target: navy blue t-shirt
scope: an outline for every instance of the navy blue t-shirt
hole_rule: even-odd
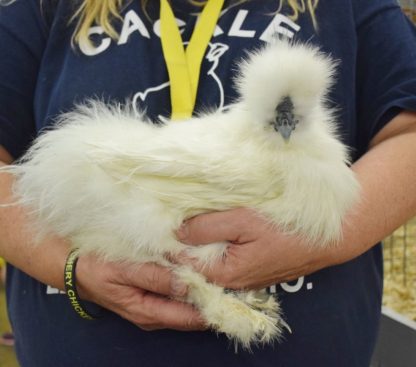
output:
[[[23,367],[97,366],[106,367],[226,366],[323,367],[368,367],[378,329],[382,288],[382,262],[380,245],[354,260],[269,289],[281,299],[286,321],[293,331],[279,343],[236,353],[233,346],[224,336],[210,332],[144,331],[109,311],[102,319],[92,322],[80,319],[71,308],[65,296],[11,267],[8,279],[8,307],[16,338],[18,359]],[[123,22],[115,23],[121,38],[112,41],[99,27],[91,27],[90,34],[94,44],[71,48],[71,37],[75,25],[67,23],[76,2],[45,0],[43,12],[39,7],[39,0],[19,0],[8,7],[0,8],[0,143],[15,157],[19,157],[42,127],[53,123],[55,116],[87,98],[96,97],[106,100],[133,100],[137,108],[146,110],[150,117],[169,116],[170,108],[168,77],[159,39],[158,1],[149,1],[148,17],[143,13],[139,0],[133,1],[122,12]],[[321,0],[316,13],[320,31],[315,31],[309,17],[305,15],[294,21],[289,18],[293,11],[285,7],[277,14],[278,0],[253,0],[228,8],[221,17],[203,62],[196,109],[223,108],[235,99],[236,93],[232,82],[238,60],[245,55],[245,50],[256,48],[278,34],[316,44],[339,61],[336,84],[330,95],[330,103],[337,108],[342,139],[350,146],[355,161],[366,152],[371,138],[402,109],[416,111],[416,33],[394,0]],[[197,8],[183,0],[172,0],[185,43],[189,39],[195,24]]]

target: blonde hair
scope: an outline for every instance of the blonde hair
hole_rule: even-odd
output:
[[[73,37],[73,41],[76,45],[81,40],[86,40],[88,43],[88,32],[92,24],[95,22],[101,26],[110,37],[116,39],[118,35],[112,24],[113,19],[121,19],[120,12],[122,8],[127,2],[124,0],[83,0],[81,4],[72,17],[70,21],[77,21],[77,25]],[[279,6],[277,12],[279,12],[285,4],[289,5],[293,12],[290,16],[290,19],[297,20],[300,14],[307,13],[309,14],[316,30],[317,28],[317,22],[315,13],[319,0],[279,0]],[[207,0],[187,0],[192,4],[200,6],[204,5]],[[142,0],[142,7],[145,11],[148,0]],[[249,0],[238,0],[234,5],[239,4]],[[127,3],[132,1],[128,0]]]

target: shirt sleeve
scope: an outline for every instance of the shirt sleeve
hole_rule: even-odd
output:
[[[369,141],[375,136],[377,132],[402,110],[416,111],[416,29],[403,13],[396,1],[392,0],[357,0],[355,5],[358,49],[357,54],[357,116],[360,132],[361,146],[368,146]]]
[[[0,64],[0,143],[14,158],[18,158],[23,152],[35,135],[33,102],[39,67],[46,41],[47,33],[47,26],[41,10],[39,0],[19,0],[7,6],[0,6],[0,43],[1,47]]]

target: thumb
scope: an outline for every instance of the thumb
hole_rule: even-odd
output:
[[[241,222],[241,211],[244,209],[234,209],[228,211],[203,214],[194,217],[184,222],[176,233],[179,240],[184,243],[190,245],[199,245],[225,241],[232,242],[238,242],[240,236],[244,227]]]

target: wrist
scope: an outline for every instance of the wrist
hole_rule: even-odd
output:
[[[94,302],[93,298],[90,291],[89,292],[89,287],[87,283],[89,273],[88,270],[91,266],[90,261],[90,256],[83,254],[78,256],[78,260],[75,271],[75,275],[77,291],[79,296],[82,300]]]
[[[85,305],[81,300],[78,291],[76,272],[78,262],[79,258],[77,249],[73,249],[69,254],[66,260],[65,267],[64,277],[65,285],[65,291],[68,299],[72,308],[78,315],[80,317],[87,320],[93,320],[97,317],[88,311]]]

